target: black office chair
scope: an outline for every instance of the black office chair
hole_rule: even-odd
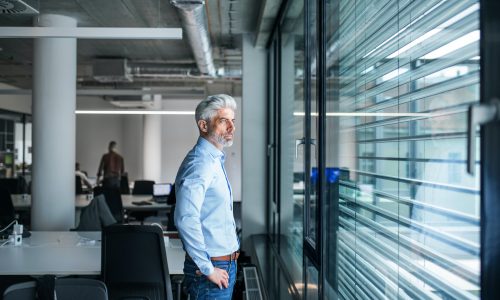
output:
[[[7,189],[10,193],[11,194],[18,194],[27,193],[28,191],[26,180],[22,177],[18,177],[16,178],[0,178],[0,187]]]
[[[117,188],[103,188],[102,190],[102,194],[104,195],[106,202],[111,212],[115,218],[118,223],[124,223],[125,219],[123,205],[120,190]],[[94,197],[96,196],[94,193]]]
[[[173,183],[171,191],[167,198],[167,205],[171,205],[170,210],[167,215],[168,219],[167,220],[167,230],[170,231],[177,231],[177,229],[174,222],[174,218],[176,203],[175,183],[174,185]]]
[[[101,275],[108,288],[109,299],[128,299],[173,300],[172,291],[163,235],[162,231],[158,226],[140,225],[111,225],[103,229],[101,241]]]
[[[106,285],[102,282],[97,280],[84,278],[63,278],[59,279],[56,279],[54,288],[58,300],[108,300]],[[37,281],[30,281],[28,282],[19,283],[9,286],[5,291],[3,297],[4,300],[31,300],[40,299],[37,295]]]
[[[79,224],[75,231],[100,231],[106,226],[117,223],[117,222],[106,202],[105,198],[106,197],[102,194],[93,198],[91,202],[81,210]]]
[[[12,222],[15,218],[15,210],[12,201],[11,197],[11,193],[5,188],[0,188],[0,228],[2,228],[6,226]]]
[[[138,180],[134,181],[134,186],[132,192],[133,195],[153,195],[153,186],[155,183],[155,181],[145,180]],[[129,217],[133,218],[143,224],[145,219],[148,217],[157,215],[156,214],[156,212],[152,211],[137,211],[133,212],[130,212]]]
[[[80,176],[76,175],[75,176],[75,192],[78,196],[78,194],[83,194],[83,190]]]
[[[95,186],[93,189],[93,194],[95,198],[97,196],[103,194],[103,187],[101,186]]]
[[[120,185],[120,190],[121,194],[130,194],[130,190],[129,186],[128,175],[125,174],[121,176]]]

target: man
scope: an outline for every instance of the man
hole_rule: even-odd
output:
[[[103,175],[102,183],[104,188],[120,188],[120,184],[121,176],[124,172],[124,160],[121,155],[116,152],[116,147],[117,145],[115,141],[110,141],[108,148],[108,153],[104,154],[101,159],[98,170],[97,175],[98,181],[101,175]]]
[[[232,192],[224,167],[224,156],[223,148],[231,146],[233,142],[236,103],[232,97],[220,94],[209,97],[199,103],[196,109],[195,116],[200,135],[194,148],[187,154],[178,171],[175,183],[176,197],[177,201],[174,219],[187,254],[184,264],[185,279],[184,283],[192,299],[231,299],[236,277],[236,260],[239,254],[239,242],[237,237],[233,213],[233,205]]]

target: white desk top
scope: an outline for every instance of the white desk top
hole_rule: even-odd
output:
[[[46,274],[61,275],[95,275],[100,274],[101,266],[101,255],[100,232],[41,232],[33,231],[31,237],[23,239],[23,245],[17,247],[10,244],[0,248],[0,275],[42,275]],[[183,265],[185,256],[185,252],[180,245],[179,241],[174,240],[166,245],[166,251],[169,270],[170,274],[183,274]]]
[[[141,211],[164,210],[169,210],[171,206],[164,203],[157,203],[152,200],[152,196],[146,195],[121,195],[124,209],[132,211]],[[29,210],[31,206],[31,195],[12,194],[12,199],[13,205],[16,210]],[[76,209],[80,209],[86,206],[91,202],[87,199],[87,195],[76,195],[75,200],[75,205]],[[151,203],[151,205],[136,205],[132,202],[140,202],[142,201],[146,201]]]

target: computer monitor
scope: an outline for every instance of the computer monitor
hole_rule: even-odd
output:
[[[159,183],[153,185],[153,196],[156,197],[162,197],[167,196],[170,194],[172,187],[173,186],[169,183]]]

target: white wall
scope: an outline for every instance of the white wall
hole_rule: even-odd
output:
[[[144,124],[142,115],[122,115],[121,125],[121,129],[123,133],[123,140],[118,150],[122,153],[125,161],[125,165],[129,180],[131,182],[136,179],[143,179],[143,149],[142,145],[143,137],[143,128]]]
[[[96,176],[100,160],[103,154],[107,152],[109,143],[112,139],[118,143],[117,148],[119,153],[124,154],[123,130],[122,129],[122,115],[77,115],[76,120],[76,161],[80,163],[81,169],[87,171],[90,176]],[[124,155],[125,163],[125,167],[128,171],[127,164],[129,159]]]
[[[11,111],[29,114],[31,114],[31,95],[0,95],[0,108]],[[18,89],[10,85],[1,83],[0,83],[0,89]]]
[[[178,169],[187,152],[194,146],[199,135],[194,118],[194,115],[167,115],[162,117],[162,146],[163,150],[162,161],[162,181],[165,182],[173,183]],[[163,100],[163,110],[170,110],[179,111],[183,110],[188,111],[194,111],[199,100]]]

